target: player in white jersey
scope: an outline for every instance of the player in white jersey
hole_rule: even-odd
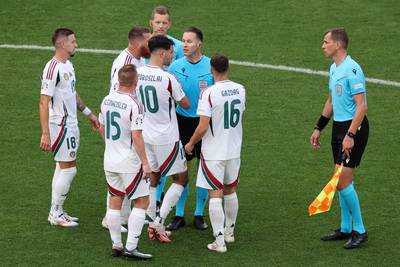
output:
[[[148,47],[148,40],[151,35],[149,29],[139,26],[135,26],[131,28],[128,34],[128,47],[122,51],[114,61],[111,69],[110,88],[110,92],[118,90],[118,72],[124,65],[131,64],[135,65],[137,68],[143,66],[145,63],[145,58],[149,58],[150,54]],[[131,211],[131,204],[125,195],[122,207],[122,211],[121,214],[122,218],[121,223],[125,226],[128,222],[128,218]],[[106,221],[104,217],[102,221],[102,225],[104,228],[108,228]],[[106,205],[108,211],[109,193],[107,193]],[[121,232],[127,232],[127,229],[123,226],[121,226]]]
[[[209,213],[214,235],[216,240],[207,246],[209,250],[220,252],[227,252],[225,242],[234,242],[234,237],[233,233],[238,211],[238,199],[235,190],[237,186],[239,178],[240,162],[240,156],[242,141],[242,119],[245,108],[245,88],[240,84],[233,82],[228,79],[229,62],[227,57],[220,54],[215,54],[211,59],[211,71],[214,77],[216,83],[202,92],[199,102],[197,113],[200,117],[200,122],[189,142],[184,146],[187,153],[193,153],[194,145],[202,139],[201,156],[201,161],[198,172],[196,185],[209,190],[210,199],[209,204]],[[224,209],[222,205],[222,196],[224,199]]]
[[[118,73],[119,69],[128,64],[134,64],[137,68],[145,65],[145,58],[149,58],[150,54],[148,47],[148,41],[151,36],[149,29],[144,27],[139,26],[135,26],[131,28],[128,34],[128,47],[123,50],[114,61],[111,69],[110,92],[118,90]]]
[[[77,172],[76,165],[76,158],[79,145],[79,133],[77,117],[77,109],[84,113],[96,129],[100,126],[96,116],[86,106],[80,98],[75,89],[76,83],[76,79],[74,69],[72,64],[68,59],[74,55],[78,45],[73,31],[65,28],[59,28],[53,34],[52,41],[55,48],[55,56],[46,64],[41,78],[42,82],[41,86],[40,107],[40,120],[42,132],[40,144],[40,148],[44,151],[51,151],[56,162],[56,166],[52,182],[52,195],[51,208],[49,213],[48,220],[52,225],[58,225],[66,227],[73,227],[78,226],[78,218],[70,216],[63,210],[63,205],[70,188],[71,183]]]
[[[149,184],[148,180],[151,170],[149,166],[145,151],[145,147],[142,135],[142,126],[144,113],[144,109],[142,105],[138,100],[134,92],[137,82],[137,71],[134,65],[131,64],[123,66],[118,72],[119,82],[119,87],[117,91],[111,93],[103,99],[99,116],[99,120],[101,125],[100,131],[105,142],[104,163],[105,174],[110,194],[109,203],[109,209],[107,210],[106,219],[112,242],[112,256],[116,257],[124,255],[130,258],[136,258],[147,259],[152,258],[152,254],[146,254],[139,251],[137,247],[145,219],[146,210],[149,202]],[[128,221],[128,235],[125,250],[122,242],[121,233],[121,209],[124,196],[127,196],[129,200],[133,200],[134,206],[130,214]]]
[[[186,170],[186,161],[180,140],[175,109],[176,101],[184,108],[189,108],[190,104],[182,89],[180,84],[172,74],[168,73],[161,68],[165,65],[169,65],[173,56],[173,42],[165,36],[159,35],[151,37],[148,44],[151,52],[150,63],[138,69],[138,84],[136,90],[137,94],[140,98],[145,108],[145,118],[143,128],[143,134],[150,166],[152,170],[151,178],[150,197],[150,202],[148,210],[148,214],[152,221],[148,229],[150,239],[157,239],[163,242],[171,242],[164,226],[164,220],[175,205],[179,198],[187,181],[182,178],[180,174]],[[168,176],[173,174],[173,182],[166,194],[162,205],[160,209],[160,214],[156,217],[156,187],[160,179],[160,175]]]

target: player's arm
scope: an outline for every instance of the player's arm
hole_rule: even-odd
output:
[[[179,102],[178,100],[179,105],[183,108],[185,109],[189,109],[190,107],[190,102],[188,98],[186,97],[188,96],[184,96]]]
[[[51,143],[49,127],[49,101],[50,103],[52,97],[50,96],[41,94],[40,99],[39,112],[40,110],[40,121],[42,133],[41,138],[40,144],[40,148],[44,151],[51,151]]]
[[[342,144],[343,150],[347,156],[350,156],[350,153],[354,145],[354,136],[357,132],[357,130],[360,126],[366,114],[367,110],[367,106],[364,93],[361,93],[353,95],[354,102],[355,100],[356,108],[355,113],[351,124],[348,130],[348,134],[345,137]],[[353,134],[353,137],[348,136]]]
[[[332,97],[330,93],[329,94],[328,98],[326,101],[321,115],[317,123],[314,128],[313,132],[310,138],[310,143],[314,149],[316,149],[320,148],[320,138],[321,132],[326,126],[328,124],[333,112],[332,101]]]
[[[77,109],[87,116],[87,117],[92,124],[95,129],[98,130],[100,125],[98,120],[96,116],[92,113],[92,111],[88,108],[80,97],[78,93],[76,93],[76,95]]]
[[[172,96],[181,107],[185,109],[189,109],[191,105],[189,100],[187,96],[185,94],[180,83],[179,82],[175,77],[176,76],[172,76],[171,78],[170,76],[170,83],[172,87]]]
[[[147,157],[145,150],[145,147],[143,138],[142,134],[142,130],[132,130],[131,133],[133,146],[141,161],[143,166],[143,170],[145,175],[145,177],[150,177],[151,169],[150,169]]]
[[[105,140],[105,134],[104,119],[102,113],[103,112],[100,112],[98,118],[99,122],[99,126],[98,131],[100,134],[104,142]]]
[[[190,140],[185,146],[185,150],[190,156],[191,154],[195,144],[196,144],[203,138],[207,131],[209,127],[210,119],[210,117],[206,116],[200,116],[200,120],[198,125],[195,131]]]

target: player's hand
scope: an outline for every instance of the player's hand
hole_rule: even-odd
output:
[[[144,177],[147,178],[149,178],[151,173],[152,173],[152,171],[149,165],[147,164],[149,163],[141,165],[143,166]]]
[[[100,127],[100,124],[97,117],[92,113],[90,114],[89,114],[87,118],[88,118],[92,125],[94,129],[94,130],[98,131]]]
[[[342,150],[346,155],[349,159],[350,158],[350,154],[352,149],[354,146],[354,139],[346,135],[343,140],[342,145]]]
[[[41,135],[40,148],[44,151],[51,151],[51,142],[49,133],[44,133]]]
[[[194,146],[191,142],[188,142],[185,146],[184,148],[186,152],[188,155],[192,155],[192,153]]]
[[[320,130],[316,129],[315,128],[310,138],[310,143],[314,150],[315,149],[319,149],[320,147],[320,138],[321,134]]]

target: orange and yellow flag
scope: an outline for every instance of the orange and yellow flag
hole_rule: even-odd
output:
[[[339,179],[342,172],[343,166],[343,162],[338,168],[332,178],[310,205],[308,209],[309,216],[329,211],[331,207],[336,190]]]

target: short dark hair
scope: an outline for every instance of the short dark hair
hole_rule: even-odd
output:
[[[57,28],[53,34],[52,37],[52,42],[55,47],[57,40],[61,37],[67,37],[72,34],[74,34],[74,33],[71,29],[65,28]]]
[[[217,53],[212,56],[210,63],[213,69],[219,73],[225,73],[228,71],[229,67],[229,58],[219,53]]]
[[[167,37],[162,35],[156,35],[152,37],[151,37],[148,42],[148,46],[151,53],[156,50],[159,49],[163,49],[168,50],[172,48],[174,44],[174,42]]]
[[[140,26],[135,26],[133,27],[132,27],[128,34],[128,40],[131,41],[135,40],[136,39],[143,39],[145,33],[150,33],[150,30],[148,28]]]
[[[333,41],[339,42],[341,43],[343,48],[346,49],[347,49],[349,43],[349,39],[347,34],[344,28],[333,28],[326,31],[325,32],[323,36],[324,36],[325,38],[326,34],[331,33],[331,37]]]
[[[198,28],[193,26],[191,26],[187,27],[184,31],[185,32],[191,32],[196,34],[197,38],[201,41],[203,41],[203,35],[202,31]]]
[[[151,16],[151,19],[154,19],[154,15],[157,14],[164,15],[168,15],[169,19],[170,20],[171,20],[170,16],[170,12],[168,7],[161,5],[157,6],[153,9]]]
[[[137,78],[137,71],[135,65],[129,64],[128,65],[124,65],[118,72],[118,79],[119,83],[121,86],[125,86],[127,87],[132,85],[135,75]]]

